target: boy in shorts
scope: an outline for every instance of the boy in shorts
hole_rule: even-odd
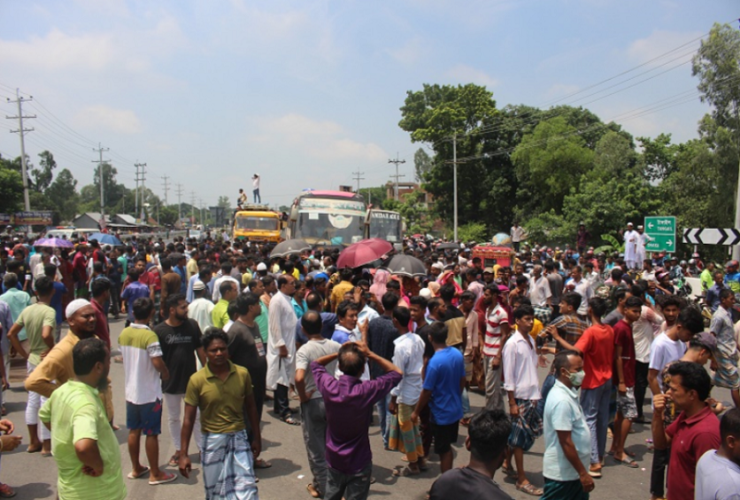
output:
[[[154,304],[150,298],[137,298],[132,304],[134,322],[123,330],[118,340],[123,360],[125,375],[125,389],[128,436],[128,447],[133,470],[126,476],[130,479],[138,479],[149,473],[149,485],[157,485],[174,481],[177,476],[159,469],[159,455],[158,436],[161,432],[162,402],[162,392],[160,378],[167,381],[169,373],[162,357],[162,351],[158,337],[148,326],[155,311]],[[141,433],[146,436],[145,447],[149,467],[142,466],[139,459]]]
[[[466,378],[463,355],[457,348],[446,345],[448,328],[443,322],[434,322],[430,328],[430,340],[435,350],[435,354],[428,363],[421,395],[411,416],[411,421],[417,425],[419,416],[428,403],[431,409],[431,428],[434,439],[434,451],[439,455],[441,474],[453,468],[453,457],[452,444],[457,443],[460,420],[463,416],[462,393],[466,382]]]
[[[625,443],[631,427],[632,420],[637,417],[637,407],[634,395],[636,360],[634,341],[632,334],[632,324],[640,319],[642,307],[642,300],[638,297],[629,297],[625,302],[623,311],[624,315],[613,327],[614,332],[615,352],[614,383],[617,388],[617,412],[614,422],[612,451],[614,460],[631,468],[639,468],[637,462],[631,459],[625,450]]]

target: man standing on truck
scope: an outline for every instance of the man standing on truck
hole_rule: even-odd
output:
[[[261,204],[260,187],[260,178],[259,174],[255,173],[252,179],[253,181],[253,193],[254,203],[257,204]]]

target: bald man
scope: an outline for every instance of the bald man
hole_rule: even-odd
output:
[[[95,337],[96,316],[94,308],[90,302],[84,299],[77,299],[69,303],[65,311],[69,326],[69,330],[62,340],[57,344],[31,373],[25,381],[26,390],[36,392],[47,398],[63,384],[75,377],[72,353],[74,346],[82,339]],[[108,379],[108,387],[99,393],[110,421],[112,421],[114,415],[111,392],[110,381]]]

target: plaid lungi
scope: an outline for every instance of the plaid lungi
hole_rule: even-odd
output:
[[[403,404],[399,404],[396,414],[392,418],[389,437],[389,444],[388,446],[390,450],[397,450],[405,453],[410,464],[416,462],[419,458],[424,457],[424,450],[421,437],[420,426],[411,422],[411,415],[415,407]]]
[[[543,421],[542,416],[537,409],[537,400],[532,400],[516,399],[516,403],[519,411],[519,416],[515,418],[512,417],[512,429],[508,439],[509,446],[513,448],[520,448],[527,452],[533,446],[535,439],[543,434]]]
[[[203,433],[201,457],[206,500],[258,500],[258,492],[254,474],[252,453],[245,429],[237,432],[225,434],[209,433]]]

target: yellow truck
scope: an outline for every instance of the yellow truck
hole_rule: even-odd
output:
[[[281,241],[281,218],[279,213],[264,205],[244,205],[241,210],[237,211],[234,217],[233,232],[233,240],[246,240],[252,242],[277,242]]]

